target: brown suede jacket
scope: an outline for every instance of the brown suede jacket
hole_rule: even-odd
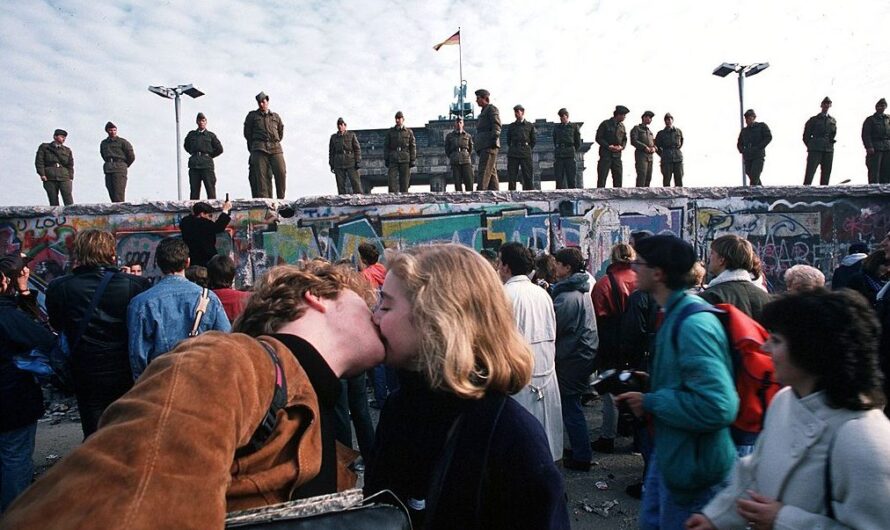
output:
[[[271,403],[276,382],[273,361],[257,340],[242,334],[209,332],[183,342],[177,348],[153,361],[134,387],[105,411],[97,432],[34,483],[0,519],[0,530],[27,528],[78,529],[82,528],[125,529],[171,528],[194,529],[222,528],[226,512],[288,501],[293,490],[317,475],[321,465],[321,435],[317,398],[306,374],[288,348],[271,337],[260,337],[274,347],[286,373],[288,405],[279,411],[276,429],[261,449],[242,458],[234,458],[236,449],[247,444]],[[341,445],[338,449],[338,490],[353,487],[356,477],[342,465],[349,457]]]

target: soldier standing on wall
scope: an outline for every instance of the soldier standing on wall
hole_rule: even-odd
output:
[[[207,130],[207,119],[203,113],[199,112],[196,117],[197,129],[189,132],[184,140],[184,149],[191,155],[188,162],[190,191],[190,200],[199,200],[201,184],[204,183],[207,199],[216,199],[216,179],[213,159],[223,153],[223,147],[215,134]]]
[[[832,105],[830,98],[826,97],[821,102],[821,112],[811,118],[806,122],[803,134],[803,141],[807,148],[807,158],[804,181],[804,185],[811,185],[817,166],[821,165],[820,180],[820,185],[828,185],[832,168],[835,138],[837,131],[836,119],[828,114],[828,110]]]
[[[554,153],[554,178],[557,189],[567,189],[579,187],[576,177],[576,153],[581,147],[581,140],[580,133],[575,124],[569,121],[569,113],[566,108],[561,108],[558,112],[560,123],[555,125],[553,131]]]
[[[477,190],[499,190],[499,181],[497,171],[497,157],[500,145],[501,122],[498,109],[490,103],[490,92],[484,89],[475,90],[476,102],[481,108],[476,127],[475,147],[479,156],[478,165]]]
[[[281,144],[284,128],[282,120],[278,114],[269,110],[269,96],[261,91],[255,98],[259,108],[248,113],[244,123],[244,134],[250,154],[249,161],[249,180],[253,198],[272,198],[272,175],[274,175],[277,199],[285,198],[286,178],[286,167]]]
[[[507,130],[507,143],[509,147],[508,156],[508,190],[515,190],[517,179],[520,169],[522,173],[522,182],[523,190],[534,189],[533,176],[532,152],[536,142],[536,133],[534,125],[524,119],[525,108],[518,103],[514,108],[515,122],[510,125]]]
[[[112,202],[125,202],[125,192],[127,180],[128,169],[135,160],[135,155],[132,145],[125,139],[117,135],[117,126],[109,121],[104,128],[109,136],[100,143],[100,154],[104,161],[105,184]]]
[[[454,130],[447,135],[445,139],[445,147],[446,155],[449,159],[451,167],[453,180],[456,192],[467,191],[473,191],[473,173],[471,161],[471,154],[474,148],[473,139],[464,129],[463,118],[459,116],[454,121]]]
[[[743,156],[745,171],[750,180],[749,185],[754,186],[762,185],[760,177],[763,170],[765,157],[765,147],[773,140],[769,127],[764,123],[756,122],[756,112],[752,109],[748,109],[744,114],[746,127],[741,130],[737,143],[737,149]]]
[[[388,179],[389,193],[407,193],[410,185],[410,169],[416,165],[416,143],[413,131],[404,126],[404,116],[401,110],[395,114],[395,126],[388,130],[384,142],[385,165],[388,169]]]
[[[876,112],[865,120],[862,129],[862,139],[866,152],[866,165],[868,169],[868,184],[890,183],[890,117],[884,113],[887,108],[887,101],[882,97],[875,105]]]
[[[641,124],[635,126],[631,129],[630,140],[635,149],[634,153],[636,174],[636,187],[649,187],[651,181],[653,169],[653,153],[656,152],[654,140],[654,136],[649,127],[654,116],[652,111],[646,110],[641,117]]]
[[[338,194],[355,193],[359,194],[363,192],[358,171],[361,161],[361,148],[356,136],[353,132],[348,131],[346,123],[341,116],[337,121],[338,132],[330,136],[329,145],[329,164],[332,172],[335,176]]]
[[[613,113],[613,117],[602,122],[597,129],[596,141],[599,146],[599,152],[600,158],[597,165],[597,187],[602,188],[606,186],[606,181],[611,170],[613,187],[622,188],[623,168],[621,155],[627,144],[627,134],[623,122],[629,112],[628,108],[622,105],[617,105]]]
[[[664,117],[665,126],[663,130],[659,131],[656,136],[655,143],[658,153],[661,159],[660,164],[660,168],[663,178],[663,187],[669,187],[673,176],[674,187],[682,187],[684,171],[683,162],[683,157],[681,149],[684,143],[684,138],[681,130],[673,126],[673,117],[670,113],[666,113]]]
[[[60,129],[55,129],[53,136],[53,142],[42,143],[37,150],[35,161],[36,171],[42,182],[51,206],[59,206],[59,193],[61,193],[64,206],[73,204],[73,197],[74,159],[72,150],[64,145],[67,137],[67,131]]]

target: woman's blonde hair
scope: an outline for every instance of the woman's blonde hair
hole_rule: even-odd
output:
[[[631,245],[624,243],[621,243],[614,245],[611,251],[611,263],[630,263],[635,259],[636,253]]]
[[[388,274],[395,274],[403,283],[412,308],[413,324],[420,335],[419,365],[433,388],[449,391],[463,398],[480,398],[489,390],[512,394],[524,388],[529,382],[533,367],[533,357],[528,345],[519,333],[505,292],[496,272],[478,253],[462,245],[447,244],[413,248],[394,257]]]

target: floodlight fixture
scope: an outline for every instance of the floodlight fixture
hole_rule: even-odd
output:
[[[177,196],[178,200],[182,200],[181,150],[180,123],[180,95],[185,94],[193,98],[197,98],[205,94],[191,84],[182,84],[175,87],[153,86],[148,87],[149,91],[167,99],[173,99],[175,104],[176,140],[177,166]]]

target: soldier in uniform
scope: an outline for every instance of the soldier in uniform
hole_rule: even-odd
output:
[[[756,122],[756,112],[752,109],[748,109],[744,114],[746,127],[741,130],[737,143],[737,149],[743,156],[745,171],[749,178],[749,186],[762,185],[760,178],[764,164],[766,146],[771,142],[772,136],[769,127],[764,123]]]
[[[500,145],[501,123],[498,109],[490,103],[490,92],[484,89],[475,90],[476,102],[482,109],[478,117],[476,127],[475,147],[479,158],[478,163],[477,190],[499,190],[499,181],[497,171],[497,157]]]
[[[471,161],[471,154],[474,149],[473,139],[471,135],[464,130],[463,118],[459,116],[455,120],[454,130],[447,135],[445,139],[445,150],[450,162],[455,191],[459,192],[464,191],[473,191],[473,173]]]
[[[61,129],[55,129],[53,136],[53,142],[42,143],[37,150],[35,161],[36,171],[42,182],[51,206],[59,206],[59,193],[61,193],[64,205],[73,204],[73,197],[74,159],[72,150],[64,145],[67,137],[67,132]]]
[[[821,103],[822,112],[810,118],[806,123],[803,134],[803,141],[807,148],[807,158],[804,181],[804,185],[811,185],[817,166],[821,166],[820,185],[828,185],[832,168],[835,138],[837,131],[836,119],[827,113],[832,104],[831,98],[825,97]]]
[[[385,164],[388,169],[388,184],[390,193],[407,193],[410,185],[410,169],[416,165],[416,143],[413,131],[404,126],[404,114],[399,110],[395,115],[395,126],[387,131],[384,141]]]
[[[654,140],[654,136],[649,127],[654,116],[652,111],[646,110],[641,117],[641,124],[635,126],[631,129],[630,140],[635,149],[634,153],[636,174],[636,187],[649,187],[652,176],[653,154],[656,150]]]
[[[663,187],[669,187],[673,176],[674,186],[679,187],[683,186],[683,176],[684,172],[683,161],[683,157],[681,149],[684,143],[684,138],[681,130],[673,126],[673,117],[670,113],[666,113],[664,117],[665,128],[658,132],[655,139],[655,143],[657,151],[660,157],[660,168],[663,178]]]
[[[272,198],[272,176],[274,176],[277,199],[285,198],[286,176],[286,167],[281,144],[283,137],[283,122],[278,114],[269,110],[269,96],[262,92],[255,96],[259,109],[248,112],[244,124],[244,134],[250,154],[249,161],[249,180],[251,188],[252,198]]]
[[[223,147],[215,134],[206,129],[207,125],[207,120],[204,114],[199,112],[196,117],[197,129],[189,132],[184,140],[184,149],[191,155],[188,162],[190,191],[190,200],[198,200],[200,196],[201,185],[203,182],[207,199],[216,199],[216,179],[213,159],[223,153]]]
[[[890,117],[884,113],[887,107],[887,101],[882,97],[875,105],[876,112],[865,120],[862,129],[862,138],[866,151],[866,165],[868,169],[868,184],[885,183],[890,183]]]
[[[363,193],[360,178],[358,171],[361,163],[361,148],[356,136],[353,132],[348,131],[346,122],[340,116],[337,120],[338,132],[331,135],[329,143],[329,165],[335,176],[338,194]]]
[[[135,155],[132,145],[125,139],[118,136],[116,125],[109,121],[104,128],[109,136],[100,143],[100,154],[104,162],[103,170],[105,175],[105,184],[112,202],[124,202],[127,179],[128,169],[135,160]]]
[[[597,188],[606,187],[606,183],[610,170],[612,175],[613,187],[622,188],[623,167],[621,155],[627,144],[627,134],[623,122],[629,112],[628,108],[622,105],[617,105],[613,113],[613,117],[602,122],[597,129],[596,141],[599,146],[599,152],[600,158],[597,165]]]
[[[566,108],[561,108],[558,112],[560,123],[556,124],[553,129],[554,155],[554,178],[557,189],[566,189],[580,187],[576,181],[576,153],[581,147],[581,137],[577,126],[569,121],[569,113]]]
[[[532,151],[536,143],[536,132],[533,124],[524,119],[525,109],[520,103],[513,107],[516,121],[507,128],[507,143],[509,147],[508,156],[508,190],[515,190],[517,179],[520,169],[522,173],[522,182],[523,190],[535,189],[533,179]]]

